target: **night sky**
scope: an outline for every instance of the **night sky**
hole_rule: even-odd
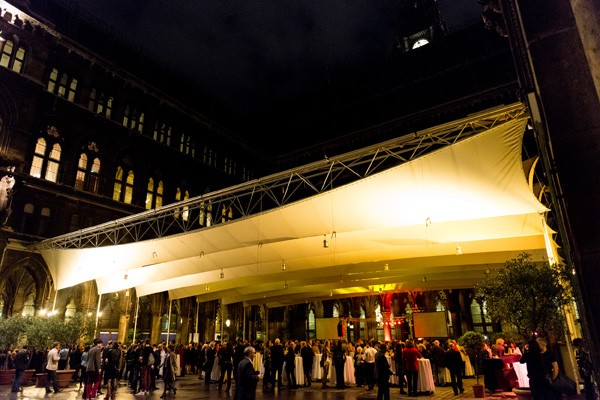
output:
[[[130,42],[141,45],[145,52],[158,57],[193,79],[201,89],[246,117],[263,110],[285,98],[299,94],[312,86],[326,83],[345,71],[380,62],[392,54],[395,41],[395,30],[400,0],[323,1],[319,0],[295,1],[216,1],[178,0],[167,2],[163,0],[77,0],[78,6],[88,11]],[[440,8],[449,29],[479,17],[481,9],[476,0],[439,0]]]

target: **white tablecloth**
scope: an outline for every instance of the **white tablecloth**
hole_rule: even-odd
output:
[[[294,374],[296,378],[296,384],[299,385],[304,385],[305,381],[304,379],[304,375],[302,363],[302,358],[296,355],[295,360],[295,369]],[[284,362],[283,370],[282,371],[283,381],[286,385],[287,383],[286,363]]]
[[[347,356],[344,367],[344,383],[350,383],[355,384],[355,372],[353,359]],[[330,367],[330,380],[332,384],[337,384],[337,379],[334,365],[331,362]]]
[[[321,380],[323,377],[323,370],[320,365],[320,362],[322,358],[322,354],[315,354],[315,357],[313,362],[312,377],[313,380]],[[331,357],[329,360],[330,365],[327,378],[330,381],[332,381],[333,367]]]
[[[394,360],[389,356],[386,355],[386,359],[391,368],[392,374],[389,379],[390,384],[397,385],[399,384],[399,381],[400,377],[396,375],[396,364]]]
[[[461,352],[461,356],[465,365],[465,376],[469,377],[474,376],[475,376],[474,370],[470,361],[470,358],[466,355]]]
[[[522,364],[519,362],[514,362],[516,363],[512,363],[512,365],[514,369],[518,379],[519,383],[519,387],[529,387],[529,379],[527,375],[527,368],[526,364]]]
[[[432,393],[435,392],[435,386],[431,367],[430,360],[425,358],[421,358],[417,360],[419,366],[418,375],[417,390],[421,392],[428,392]]]

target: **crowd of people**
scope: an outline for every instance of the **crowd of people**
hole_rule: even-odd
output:
[[[26,368],[38,368],[47,374],[46,391],[60,392],[56,377],[57,370],[74,369],[73,379],[79,384],[83,399],[95,399],[105,391],[107,400],[115,399],[120,382],[125,381],[132,394],[143,396],[158,389],[157,382],[162,381],[163,391],[161,398],[178,391],[174,384],[177,376],[194,375],[206,385],[215,384],[218,391],[230,391],[235,380],[235,399],[253,399],[257,383],[261,380],[264,392],[299,389],[300,385],[296,382],[296,358],[300,357],[304,386],[308,387],[318,380],[313,377],[317,357],[321,387],[327,388],[331,368],[337,377],[344,377],[344,369],[349,357],[353,362],[356,386],[371,391],[377,386],[377,400],[390,399],[390,376],[394,374],[402,395],[416,396],[418,390],[419,358],[429,358],[435,386],[451,386],[455,394],[463,393],[466,353],[453,339],[428,341],[398,340],[388,342],[373,340],[348,341],[344,338],[337,340],[288,340],[283,342],[279,339],[251,343],[242,340],[216,341],[178,345],[164,343],[151,344],[149,338],[128,347],[117,341],[110,341],[105,345],[101,339],[95,339],[92,345],[63,348],[57,341],[47,353],[34,352],[31,356],[26,346],[19,350],[3,354],[0,364],[16,370],[12,385],[12,392],[21,391],[22,377]],[[530,386],[535,398],[545,399],[558,398],[560,394],[548,383],[547,376],[557,377],[558,372],[557,361],[543,339],[536,338],[525,346],[520,362],[527,364]],[[592,398],[592,366],[581,339],[576,339],[574,343],[580,374],[585,384],[586,398]],[[501,357],[505,354],[522,354],[515,342],[506,342],[500,338],[492,345],[486,345],[481,358]],[[336,389],[345,389],[347,383],[342,379],[335,379]],[[261,355],[262,363],[258,366],[254,358],[258,351]],[[446,368],[449,372],[450,382],[446,381]]]

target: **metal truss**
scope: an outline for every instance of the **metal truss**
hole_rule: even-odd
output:
[[[200,229],[207,229],[232,220],[247,217],[322,193],[399,165],[487,130],[507,121],[528,116],[526,108],[521,102],[488,110],[466,118],[423,130],[368,147],[247,182],[190,199],[42,241],[34,245],[34,250],[54,248],[87,248],[122,244],[154,239]]]

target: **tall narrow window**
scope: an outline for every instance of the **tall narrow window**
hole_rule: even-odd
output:
[[[13,41],[9,40],[2,40],[0,43],[0,66],[13,70],[13,71],[21,74],[26,53],[25,49],[20,46],[15,48]]]
[[[174,213],[175,218],[179,218],[181,217],[183,221],[188,221],[189,219],[189,206],[184,206],[184,207],[176,209]],[[179,186],[176,190],[175,200],[178,202],[180,201],[184,201],[189,199],[189,192],[186,190],[182,190]]]
[[[37,178],[41,178],[42,174],[42,171],[44,167],[44,163],[46,156],[46,141],[42,138],[38,138],[34,152],[34,156],[32,162],[30,170],[30,175]]]
[[[30,175],[37,178],[42,178],[53,182],[57,182],[61,156],[61,146],[57,143],[47,143],[50,139],[55,140],[60,137],[56,128],[54,127],[48,127],[46,133],[47,138],[39,137],[34,150],[34,155],[31,164]]]
[[[50,73],[48,79],[47,88],[48,92],[50,92],[66,99],[71,102],[74,101],[78,83],[77,79],[70,77],[65,73],[60,71],[56,68],[53,68]]]
[[[95,113],[103,116],[110,119],[112,114],[112,110],[113,98],[109,96],[102,92],[98,92],[94,87],[90,93],[88,105],[89,110]]]
[[[123,202],[127,204],[131,204],[132,202],[133,187],[134,181],[134,173],[130,170],[126,172],[123,167],[119,166],[116,171],[114,184],[113,189],[113,198],[114,200]]]
[[[145,203],[145,207],[147,210],[152,209],[153,202],[154,196],[154,178],[150,177],[148,182],[147,189],[147,193]]]
[[[61,149],[60,145],[56,142],[52,147],[52,149],[49,154],[47,166],[46,170],[45,179],[53,182],[57,182],[59,165],[60,165]]]
[[[163,194],[163,184],[162,180],[157,180],[156,184],[154,178],[150,177],[148,181],[147,191],[145,204],[145,208],[149,210],[150,209],[157,208],[162,206]]]
[[[79,160],[75,184],[75,188],[79,190],[83,190],[94,193],[98,193],[100,168],[100,159],[96,157],[88,157],[88,154],[82,153]],[[94,148],[96,148],[94,143]]]

